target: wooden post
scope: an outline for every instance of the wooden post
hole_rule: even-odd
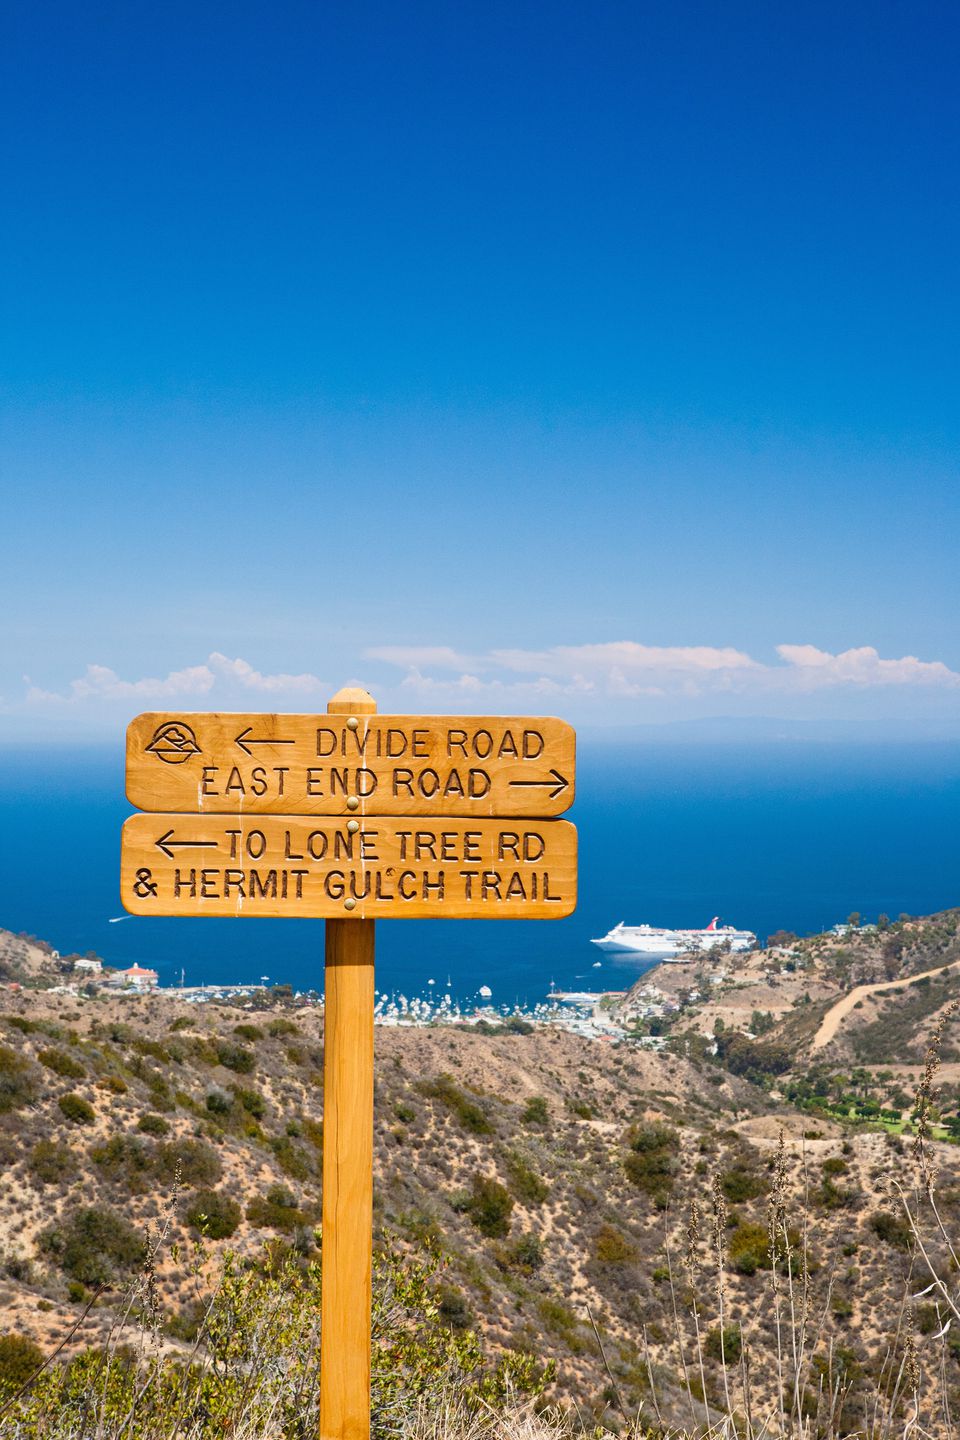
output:
[[[346,918],[326,921],[325,978],[320,1408],[320,1440],[370,1440],[370,1392],[373,1159],[373,1045],[375,921]],[[329,714],[362,716],[376,713],[376,703],[365,690],[343,688],[327,705]]]

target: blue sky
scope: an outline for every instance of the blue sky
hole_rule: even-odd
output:
[[[673,721],[714,715],[951,722],[960,719],[957,553],[960,489],[958,212],[960,16],[949,4],[412,4],[19,5],[6,11],[1,59],[0,470],[4,491],[0,585],[0,738],[110,736],[138,709],[315,708],[344,680],[368,683],[386,710],[555,711],[583,725]]]

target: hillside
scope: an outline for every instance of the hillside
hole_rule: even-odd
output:
[[[590,1040],[547,1025],[488,1035],[450,1027],[377,1029],[375,1148],[377,1242],[410,1253],[430,1247],[443,1258],[438,1287],[441,1322],[455,1331],[477,1328],[491,1353],[508,1348],[557,1366],[549,1393],[611,1423],[618,1404],[631,1413],[656,1389],[668,1411],[682,1409],[683,1362],[691,1337],[690,1283],[700,1273],[705,1292],[698,1321],[707,1332],[717,1324],[710,1225],[719,1224],[726,1264],[725,1307],[757,1348],[772,1341],[767,1227],[772,1204],[785,1206],[817,1321],[816,1355],[836,1355],[854,1392],[873,1383],[896,1325],[912,1261],[895,1185],[912,1181],[910,1150],[896,1132],[839,1123],[822,1106],[814,1117],[792,1106],[810,1107],[805,1067],[769,1077],[737,1064],[736,1048],[712,1056],[682,1011],[676,1052],[647,1050],[627,1041]],[[173,1204],[175,1248],[166,1250],[156,1277],[166,1345],[184,1345],[195,1331],[199,1304],[188,1258],[191,1241],[206,1229],[211,1265],[226,1248],[252,1260],[271,1242],[302,1256],[316,1255],[322,1139],[322,1009],[242,1009],[226,1004],[188,1005],[173,992],[95,998],[8,988],[0,1004],[0,1149],[6,1181],[0,1204],[2,1328],[35,1339],[46,1352],[64,1340],[101,1282],[113,1286],[97,1301],[68,1350],[91,1344],[110,1322],[125,1279],[136,1269],[144,1229]],[[826,1004],[837,954],[799,942],[801,983],[822,985]],[[956,1148],[937,1144],[946,1218],[960,1221]],[[768,1043],[782,1043],[800,1008],[791,1004],[775,1015]],[[708,1355],[704,1379],[708,1401],[720,1390],[719,1354]],[[753,1384],[758,1402],[772,1399],[771,1373],[759,1367]],[[796,988],[795,971],[779,970],[768,993]],[[960,1365],[950,1351],[948,1386],[960,1388]],[[871,957],[858,955],[852,973],[870,973]],[[910,1033],[919,1044],[929,1007]]]

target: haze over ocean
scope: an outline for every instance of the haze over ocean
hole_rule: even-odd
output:
[[[378,988],[417,995],[432,977],[441,993],[449,975],[454,996],[469,1001],[482,983],[492,987],[494,1004],[536,1003],[554,980],[559,988],[621,988],[643,968],[600,956],[587,942],[620,920],[677,926],[705,925],[713,915],[764,936],[776,929],[818,931],[858,909],[866,916],[927,913],[956,904],[960,857],[960,742],[856,743],[799,740],[672,744],[588,738],[579,744],[576,804],[566,817],[577,822],[580,839],[580,896],[576,915],[560,922],[384,922],[377,929]],[[0,926],[46,938],[62,952],[94,950],[112,965],[139,963],[158,969],[163,986],[177,983],[182,968],[187,984],[257,981],[263,975],[298,988],[322,987],[323,926],[317,921],[126,919],[117,924],[120,826],[131,809],[124,798],[122,744],[110,747],[10,747],[0,753]]]

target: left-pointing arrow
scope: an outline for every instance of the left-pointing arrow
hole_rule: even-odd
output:
[[[266,745],[270,746],[294,744],[294,740],[270,738],[251,738],[252,727],[248,726],[235,738],[235,743],[248,755],[252,755],[251,745]]]
[[[188,840],[174,840],[174,831],[170,829],[155,841],[155,846],[170,859],[174,858],[174,848],[218,848],[218,841]]]

